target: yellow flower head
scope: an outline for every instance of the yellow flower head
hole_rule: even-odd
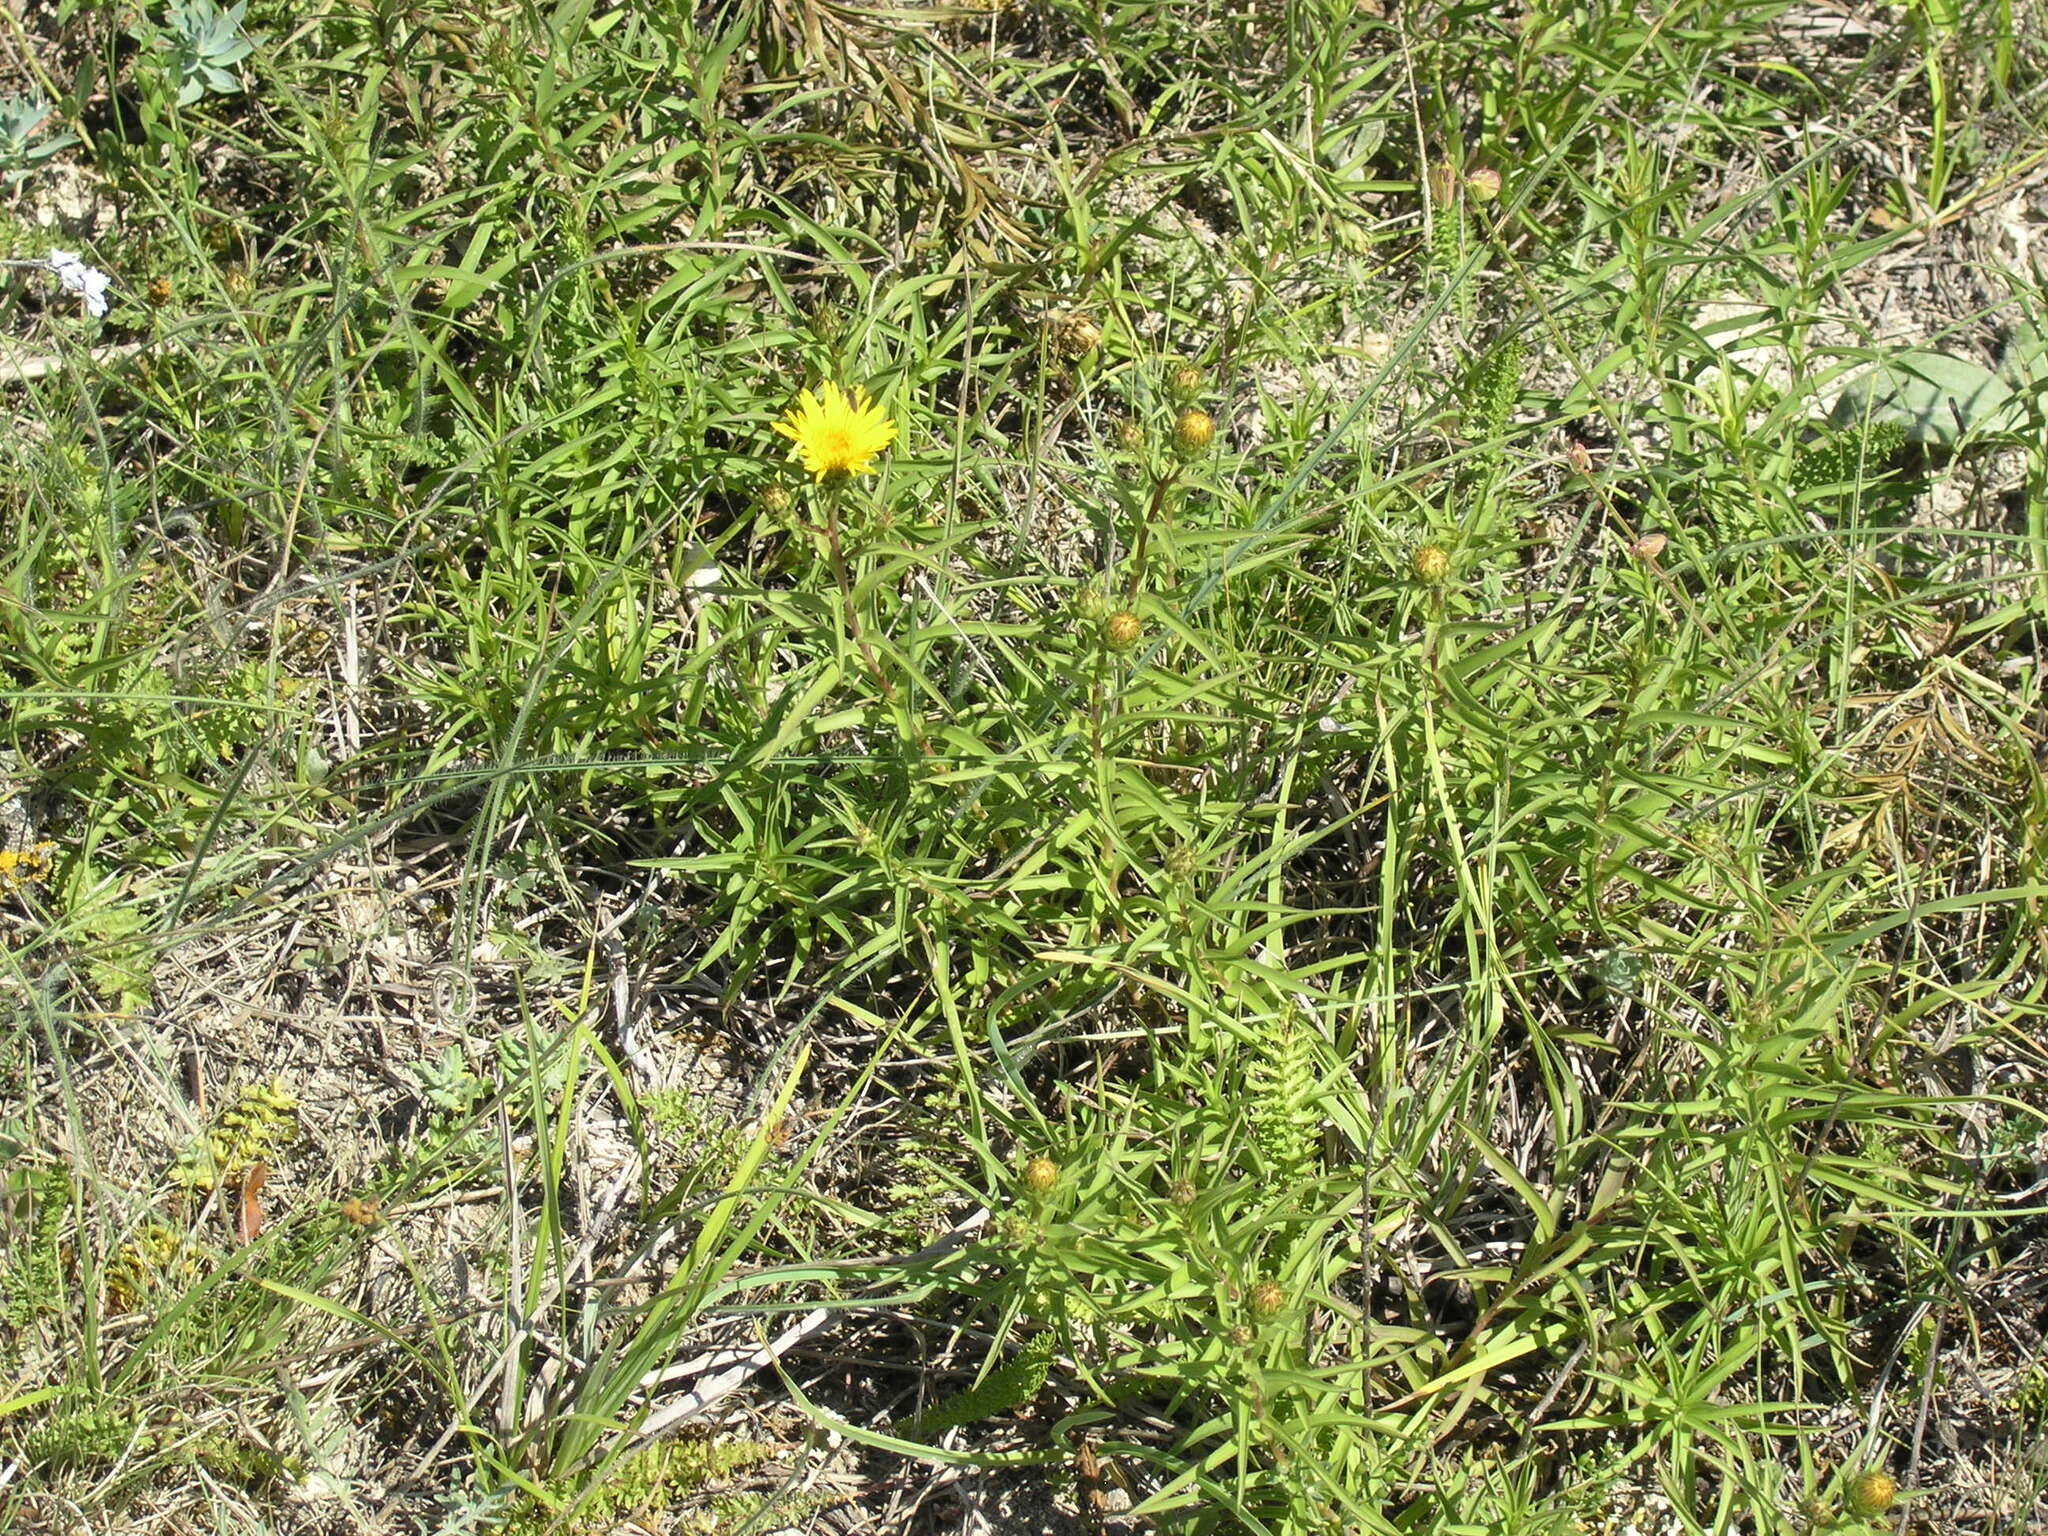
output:
[[[820,481],[833,472],[857,474],[873,472],[873,459],[892,444],[898,427],[857,385],[850,393],[827,380],[814,392],[808,388],[772,429],[793,441],[793,456],[801,460],[805,469]]]

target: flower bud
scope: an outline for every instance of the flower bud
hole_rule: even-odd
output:
[[[846,315],[837,306],[826,303],[819,305],[810,318],[810,329],[817,340],[829,346],[839,340],[846,328]]]
[[[1125,651],[1138,642],[1143,632],[1142,623],[1137,614],[1128,610],[1120,610],[1109,615],[1103,624],[1102,634],[1105,645],[1113,651]]]
[[[1186,1178],[1179,1178],[1174,1181],[1169,1190],[1169,1200],[1177,1209],[1186,1210],[1196,1202],[1198,1192],[1192,1181]]]
[[[1448,577],[1451,567],[1450,555],[1440,544],[1430,543],[1422,546],[1415,552],[1412,563],[1414,572],[1418,579],[1432,585],[1440,583]]]
[[[1898,1486],[1895,1479],[1881,1470],[1871,1469],[1860,1473],[1850,1481],[1847,1490],[1847,1501],[1850,1511],[1857,1516],[1866,1518],[1882,1514],[1891,1509],[1896,1501]]]
[[[1191,364],[1184,364],[1174,369],[1169,378],[1169,387],[1175,397],[1184,400],[1191,399],[1200,393],[1205,382],[1202,370]]]
[[[1190,454],[1202,452],[1213,441],[1215,430],[1214,420],[1208,413],[1198,408],[1189,407],[1181,412],[1176,422],[1174,438],[1177,447]]]
[[[1124,417],[1118,421],[1115,430],[1116,440],[1119,447],[1128,452],[1137,452],[1143,449],[1145,442],[1145,436],[1142,424],[1135,417]]]
[[[1465,178],[1464,185],[1467,193],[1475,203],[1486,204],[1498,199],[1502,189],[1502,176],[1498,169],[1488,166],[1481,166],[1469,172]]]
[[[345,1217],[354,1227],[367,1230],[373,1229],[382,1224],[381,1206],[377,1198],[368,1196],[351,1197],[343,1203],[342,1210]]]
[[[159,275],[152,279],[147,286],[145,294],[147,301],[152,308],[162,308],[170,303],[173,296],[173,286],[169,276]]]
[[[1426,173],[1426,182],[1429,199],[1433,206],[1446,207],[1454,201],[1458,188],[1457,169],[1447,162],[1437,162],[1430,165]]]
[[[1042,1197],[1052,1192],[1058,1182],[1060,1172],[1058,1164],[1051,1159],[1042,1155],[1030,1159],[1023,1170],[1023,1182],[1027,1191],[1034,1196]]]
[[[1042,1234],[1032,1221],[1023,1216],[1013,1213],[1004,1217],[996,1228],[998,1239],[1010,1249],[1023,1250],[1034,1248],[1042,1241]]]
[[[1653,531],[1635,539],[1629,546],[1629,552],[1632,557],[1643,562],[1653,562],[1659,557],[1667,546],[1668,540],[1665,534]]]
[[[1266,1279],[1254,1286],[1250,1294],[1250,1305],[1253,1315],[1260,1320],[1269,1320],[1279,1314],[1286,1306],[1287,1298],[1284,1288],[1275,1280]]]

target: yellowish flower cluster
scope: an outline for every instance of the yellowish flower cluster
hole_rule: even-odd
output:
[[[36,884],[46,879],[50,871],[54,843],[43,841],[22,848],[0,850],[0,895],[10,894],[26,886]]]
[[[274,1149],[294,1139],[298,1131],[296,1099],[277,1080],[270,1083],[245,1085],[234,1102],[220,1114],[218,1124],[183,1147],[170,1175],[173,1181],[187,1188],[205,1192],[237,1181],[255,1164],[272,1156]]]

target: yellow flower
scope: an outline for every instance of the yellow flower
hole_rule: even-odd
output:
[[[893,442],[898,428],[881,407],[871,401],[858,385],[849,393],[833,382],[824,381],[815,393],[807,388],[772,429],[794,442],[793,456],[801,460],[805,469],[820,481],[833,472],[859,474],[873,472],[873,459]]]

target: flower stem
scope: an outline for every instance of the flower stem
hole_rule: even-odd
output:
[[[844,621],[848,635],[858,647],[867,667],[885,698],[894,703],[896,694],[859,622],[852,579],[845,559],[839,512],[840,486],[835,483],[825,491],[825,530],[828,555],[841,596]]]
[[[1135,602],[1141,587],[1147,564],[1151,526],[1162,513],[1165,497],[1175,477],[1170,473],[1156,477],[1150,505],[1140,523],[1132,546],[1131,567],[1125,596],[1127,602]]]

